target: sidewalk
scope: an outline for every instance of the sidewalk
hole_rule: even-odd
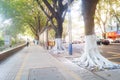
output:
[[[70,55],[68,53],[64,53],[64,54],[58,54],[58,55],[53,54],[53,56],[65,65],[69,70],[71,70],[76,73],[75,74],[79,75],[79,77],[81,78],[81,80],[107,80],[107,79],[105,79],[104,77],[102,77],[94,73],[93,73],[89,71],[87,69],[84,69],[84,68],[80,67],[75,64],[71,62],[71,60],[70,59],[72,59],[72,58],[77,58],[77,57],[80,57],[80,55],[78,53],[73,53],[73,55]],[[79,80],[80,80],[80,79]]]
[[[81,80],[79,75],[75,74],[76,73],[70,70],[59,61],[52,56],[53,55],[48,54],[48,52],[39,46],[30,46],[25,48],[28,48],[24,50],[26,50],[25,52],[23,49],[23,52],[29,53],[25,55],[23,59],[24,59],[20,68],[17,74],[16,73],[16,77],[15,80]]]
[[[72,55],[70,55],[67,53],[55,55],[53,54],[54,57],[60,61],[69,69],[73,71],[78,75],[80,76],[82,80],[120,80],[120,75],[119,77],[120,73],[120,69],[116,69],[110,70],[100,71],[94,72],[88,71],[88,70],[78,66],[73,63],[72,62],[73,58],[76,59],[74,58],[78,58],[82,55],[79,53],[74,52]]]
[[[42,47],[38,46],[28,46],[30,47],[26,47],[26,49],[22,51],[28,53],[22,58],[24,59],[20,68],[17,74],[16,73],[16,77],[15,80],[118,80],[120,79],[119,74],[120,74],[120,70],[116,70],[112,71],[105,71],[93,73],[76,65],[69,60],[65,58],[68,57],[73,57],[78,56],[77,54],[70,56],[66,54],[54,55],[52,57],[52,55],[47,52],[49,51],[44,50]],[[117,73],[115,72],[118,71],[117,72]],[[115,73],[117,74],[113,74]]]

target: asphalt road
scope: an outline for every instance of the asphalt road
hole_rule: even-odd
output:
[[[115,62],[120,64],[120,44],[111,44],[109,45],[108,45],[104,46],[106,45],[100,46],[100,50],[101,48],[103,52],[102,51],[102,55],[111,61]]]

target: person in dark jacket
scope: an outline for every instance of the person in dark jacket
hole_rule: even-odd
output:
[[[27,39],[26,47],[27,46],[28,48],[29,44],[29,40]]]

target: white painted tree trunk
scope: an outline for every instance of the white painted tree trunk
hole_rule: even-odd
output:
[[[55,45],[50,51],[50,53],[55,53],[56,54],[60,53],[64,53],[66,50],[62,44],[62,39],[60,38],[56,38],[55,41]]]
[[[101,55],[96,42],[96,36],[94,35],[89,35],[85,36],[85,43],[84,54],[78,59],[74,61],[78,63],[77,64],[83,67],[90,69],[90,70],[95,69],[107,69],[105,68],[109,69],[114,68],[118,68],[119,66],[119,65],[112,62],[111,62],[105,58]]]

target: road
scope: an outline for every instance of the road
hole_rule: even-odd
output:
[[[99,47],[101,48],[103,52],[102,55],[111,61],[115,62],[120,64],[120,44],[112,44],[108,45],[104,46],[106,45],[102,46]]]

